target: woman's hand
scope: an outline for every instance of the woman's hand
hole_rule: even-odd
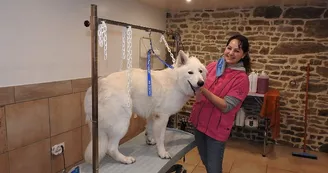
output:
[[[202,87],[201,86],[200,91],[211,103],[215,105],[218,109],[223,110],[227,108],[227,104],[225,100],[217,96],[210,91],[204,87]]]
[[[199,102],[202,96],[201,91],[199,89],[197,92],[196,90],[196,94],[195,99],[197,103],[198,100]]]

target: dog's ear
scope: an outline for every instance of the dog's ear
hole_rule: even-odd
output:
[[[176,63],[178,67],[186,64],[189,58],[189,52],[186,53],[182,50],[180,50],[177,57]]]

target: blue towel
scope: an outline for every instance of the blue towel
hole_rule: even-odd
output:
[[[226,63],[224,57],[222,57],[218,60],[216,68],[216,77],[220,77],[223,73],[225,69]]]

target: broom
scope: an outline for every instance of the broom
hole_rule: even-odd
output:
[[[308,96],[309,77],[310,65],[309,63],[307,66],[307,72],[306,87],[305,104],[305,111],[304,124],[304,128],[305,132],[304,133],[303,148],[303,152],[298,153],[296,152],[292,152],[292,155],[298,157],[313,159],[317,159],[317,156],[306,152],[307,132],[307,118]]]

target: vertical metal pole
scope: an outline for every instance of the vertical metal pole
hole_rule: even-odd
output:
[[[93,173],[98,173],[99,169],[98,144],[98,92],[98,46],[97,48],[98,41],[97,36],[98,26],[97,7],[94,3],[91,6],[91,15],[90,20],[91,26],[90,24],[91,30],[91,52],[92,62],[91,60],[92,68],[91,67],[92,71],[92,80],[92,141],[93,147],[92,151],[93,159]]]

